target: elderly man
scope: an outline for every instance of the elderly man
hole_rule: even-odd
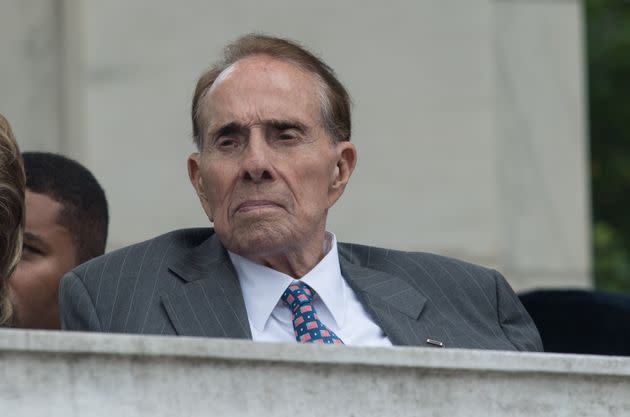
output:
[[[62,324],[66,329],[255,339],[261,341],[363,345],[406,345],[515,350],[541,350],[538,331],[506,282],[498,272],[435,255],[403,252],[339,243],[326,229],[327,212],[341,196],[358,159],[355,147],[350,141],[350,107],[347,93],[328,66],[291,41],[249,34],[227,47],[223,61],[200,77],[193,100],[192,111],[194,138],[199,151],[188,158],[188,173],[204,210],[215,228],[176,231],[118,251],[81,266],[65,277],[60,290]]]

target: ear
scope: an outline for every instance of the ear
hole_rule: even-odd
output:
[[[337,159],[332,176],[332,179],[329,190],[329,208],[340,198],[353,172],[357,162],[357,150],[353,143],[346,141],[342,141],[335,144],[335,151],[337,155]]]
[[[213,221],[213,216],[210,209],[204,183],[201,174],[201,157],[200,153],[192,153],[189,157],[187,163],[189,179],[198,196],[199,199],[207,215],[211,222]]]

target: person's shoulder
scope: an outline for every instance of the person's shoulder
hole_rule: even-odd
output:
[[[184,253],[198,246],[214,234],[214,228],[189,228],[175,230],[141,242],[130,245],[114,250],[90,260],[78,266],[73,270],[73,274],[81,278],[92,271],[101,270],[107,266],[122,265],[128,261],[135,261],[139,256],[146,259],[151,259],[154,254],[158,256],[166,256],[166,252],[174,256]]]
[[[418,273],[441,277],[445,279],[469,279],[494,281],[497,272],[493,269],[455,258],[434,253],[398,250],[371,246],[353,243],[338,243],[339,254],[352,263],[365,267],[382,270],[391,273],[399,272],[406,275]]]

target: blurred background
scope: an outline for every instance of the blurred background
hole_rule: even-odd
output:
[[[260,32],[295,39],[329,62],[354,98],[353,139],[359,150],[359,164],[344,197],[332,211],[329,227],[342,240],[403,249],[437,252],[500,269],[516,289],[567,287],[630,291],[630,218],[626,216],[630,174],[628,99],[624,97],[630,86],[630,4],[623,0],[417,0],[388,2],[365,0],[303,2],[284,0],[179,1],[151,0],[0,0],[0,110],[11,122],[23,150],[55,151],[79,160],[93,171],[107,192],[111,216],[109,250],[175,229],[208,224],[187,179],[185,161],[192,148],[189,108],[196,78],[217,59],[224,44],[247,32]]]
[[[593,219],[594,263],[594,283],[598,289],[630,293],[630,193],[630,2],[619,0],[588,0],[587,5],[587,24],[590,122],[590,148]]]

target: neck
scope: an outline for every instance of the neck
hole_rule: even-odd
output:
[[[325,256],[324,249],[324,243],[326,238],[325,231],[322,231],[316,239],[312,239],[308,244],[302,246],[287,248],[281,252],[263,256],[247,257],[252,261],[288,275],[294,278],[299,279],[305,275],[315,267]]]

